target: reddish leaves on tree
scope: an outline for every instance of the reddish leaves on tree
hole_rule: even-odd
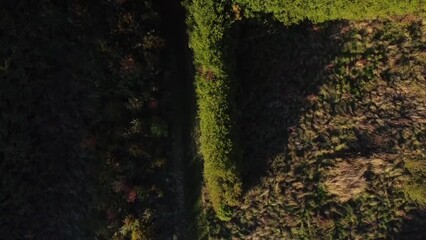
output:
[[[137,198],[137,194],[135,190],[133,188],[129,193],[128,191],[127,202],[131,203],[135,202],[136,198]]]

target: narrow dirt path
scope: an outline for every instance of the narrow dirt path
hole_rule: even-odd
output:
[[[190,219],[191,213],[190,204],[187,204],[186,189],[186,182],[191,181],[187,176],[188,169],[191,159],[192,130],[194,125],[195,117],[195,101],[193,81],[194,71],[192,53],[188,46],[188,36],[186,30],[186,21],[185,10],[180,0],[158,0],[160,13],[162,17],[162,30],[167,42],[168,50],[167,55],[170,72],[166,76],[166,86],[170,91],[170,101],[171,111],[170,115],[171,123],[171,139],[172,143],[171,148],[170,159],[172,162],[172,172],[174,176],[176,197],[175,208],[176,235],[177,239],[188,239],[188,225],[193,221]]]

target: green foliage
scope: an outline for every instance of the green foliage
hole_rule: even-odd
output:
[[[404,192],[407,196],[408,197],[417,204],[423,207],[425,207],[426,205],[426,187],[424,184],[420,183],[409,183],[405,185],[404,184],[403,190]]]
[[[426,10],[426,2],[423,0],[341,0],[302,0],[296,1],[274,0],[265,1],[261,0],[240,0],[238,1],[246,11],[246,15],[253,15],[253,13],[272,13],[276,19],[288,25],[300,22],[306,19],[316,23],[339,19],[358,20],[369,19],[414,13]]]
[[[112,238],[114,240],[122,240],[126,239],[135,240],[145,240],[152,239],[152,230],[149,224],[151,220],[147,219],[144,219],[145,224],[148,222],[148,225],[143,225],[142,220],[133,218],[134,217],[128,216],[124,219],[123,224],[123,226],[121,227],[119,232],[116,232]],[[148,218],[150,217],[145,217]]]
[[[226,11],[228,6],[225,1],[195,0],[188,4],[187,9],[190,14],[188,21],[190,36],[190,45],[194,52],[194,60],[197,71],[196,82],[196,88],[198,107],[198,114],[200,121],[200,148],[204,161],[204,175],[207,188],[214,208],[219,218],[223,220],[229,220],[231,212],[229,206],[234,206],[238,204],[241,191],[241,180],[239,179],[238,158],[236,151],[235,140],[232,135],[233,127],[231,116],[232,97],[231,82],[229,75],[230,70],[225,65],[226,57],[224,53],[226,43],[224,39],[230,26],[229,18]]]

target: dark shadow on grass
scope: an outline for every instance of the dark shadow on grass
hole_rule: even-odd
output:
[[[395,239],[400,240],[417,240],[426,239],[426,210],[417,209],[408,214],[402,225],[402,228],[398,235],[397,235]]]
[[[305,22],[296,26],[286,27],[266,16],[262,21],[248,20],[234,24],[234,33],[240,36],[234,36],[234,48],[237,56],[236,73],[238,83],[236,91],[236,107],[239,111],[237,122],[239,134],[239,142],[242,153],[243,179],[246,190],[257,184],[261,178],[266,172],[268,163],[279,153],[286,152],[289,132],[297,124],[310,96],[314,96],[323,84],[325,78],[321,76],[330,61],[339,51],[342,41],[338,36],[340,31],[347,22],[331,22],[319,25],[315,25]]]

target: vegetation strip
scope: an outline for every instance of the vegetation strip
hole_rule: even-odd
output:
[[[232,136],[233,124],[231,117],[232,110],[232,94],[229,67],[225,65],[226,54],[225,49],[226,45],[225,38],[231,24],[230,18],[228,13],[229,5],[227,1],[196,0],[186,5],[190,15],[188,19],[188,26],[190,33],[190,45],[194,52],[194,61],[197,72],[195,77],[198,108],[198,115],[200,122],[200,146],[202,155],[204,159],[204,174],[206,186],[214,208],[219,218],[223,220],[229,220],[231,213],[230,206],[238,205],[242,186],[239,174],[238,157],[235,140]]]
[[[237,2],[244,8],[246,16],[250,17],[254,14],[267,14],[272,13],[276,19],[288,25],[298,23],[307,20],[317,23],[333,20],[343,19],[348,20],[362,20],[408,14],[413,13],[417,13],[426,10],[426,0],[335,0],[322,0],[300,1],[296,1],[274,0],[270,1],[258,0],[238,0]]]

